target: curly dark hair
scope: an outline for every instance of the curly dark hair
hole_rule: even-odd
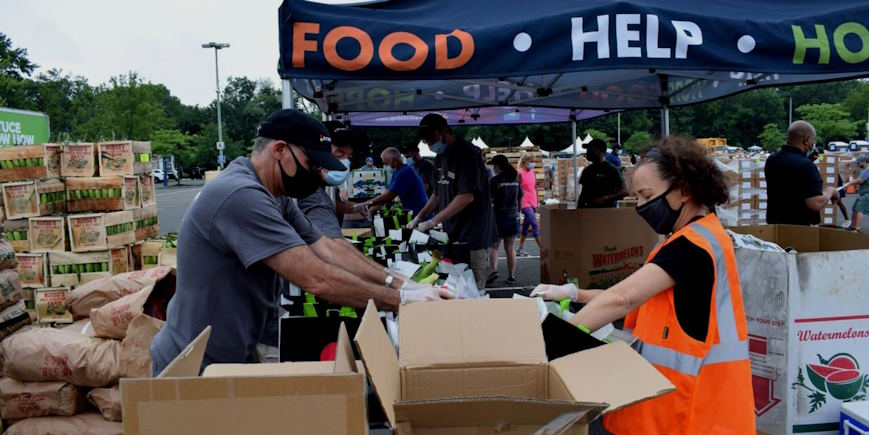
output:
[[[669,181],[671,185],[678,185],[683,191],[687,192],[696,203],[704,205],[712,210],[717,206],[728,202],[730,198],[729,191],[722,173],[709,155],[707,150],[690,138],[671,135],[652,143],[643,154],[638,166],[649,163],[656,163],[663,179]]]

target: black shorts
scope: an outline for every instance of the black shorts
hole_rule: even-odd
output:
[[[497,229],[499,238],[504,239],[517,237],[519,232],[519,219],[517,215],[513,217],[505,218],[496,218]]]

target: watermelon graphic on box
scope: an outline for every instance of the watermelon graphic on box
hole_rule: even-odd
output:
[[[827,402],[827,394],[839,400],[848,402],[866,400],[869,383],[869,376],[862,373],[858,362],[852,355],[845,353],[837,353],[827,360],[818,354],[819,364],[806,364],[806,370],[811,387],[805,384],[805,379],[802,373],[802,369],[799,369],[796,382],[791,385],[794,390],[800,387],[805,389],[811,404],[810,413],[817,411]]]

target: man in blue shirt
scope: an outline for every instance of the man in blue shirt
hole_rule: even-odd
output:
[[[410,166],[404,164],[401,153],[394,146],[384,150],[381,154],[381,158],[386,168],[392,168],[394,172],[386,192],[364,203],[359,204],[353,208],[360,212],[364,213],[373,207],[378,207],[399,197],[404,209],[413,211],[415,217],[429,200],[421,178]]]
[[[605,160],[615,166],[616,168],[621,169],[622,165],[619,153],[621,146],[620,144],[613,144],[611,153],[606,153]]]

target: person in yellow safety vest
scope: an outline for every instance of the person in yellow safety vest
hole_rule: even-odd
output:
[[[594,330],[625,316],[625,327],[636,336],[635,349],[674,384],[676,391],[608,414],[604,419],[604,427],[615,434],[755,434],[754,402],[747,339],[747,327],[732,241],[715,214],[715,207],[728,201],[728,190],[722,175],[704,149],[691,140],[669,136],[655,143],[643,156],[634,174],[633,185],[638,195],[638,212],[655,231],[667,237],[650,255],[645,265],[621,282],[607,290],[580,290],[571,284],[559,286],[541,285],[531,293],[552,300],[569,299],[586,304],[570,321]]]

